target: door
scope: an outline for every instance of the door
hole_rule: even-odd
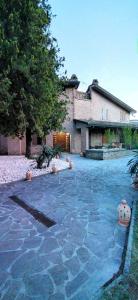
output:
[[[63,151],[70,152],[70,135],[69,133],[61,132],[57,132],[53,134],[53,146],[60,145],[62,147]]]

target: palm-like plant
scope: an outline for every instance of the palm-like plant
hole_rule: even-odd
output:
[[[41,152],[36,160],[37,162],[37,167],[38,169],[42,169],[43,165],[44,161],[45,162],[47,167],[49,167],[51,160],[58,155],[60,155],[60,154],[62,150],[62,148],[58,145],[53,148],[46,145],[43,145]]]
[[[135,153],[135,154],[133,158],[129,160],[128,164],[129,168],[129,172],[131,175],[132,176],[138,177],[138,151],[134,151]]]

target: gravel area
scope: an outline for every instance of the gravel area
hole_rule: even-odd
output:
[[[24,179],[28,170],[32,170],[32,173],[33,177],[49,173],[51,172],[52,165],[55,164],[55,165],[58,170],[62,170],[68,168],[69,164],[64,160],[58,159],[53,159],[50,164],[49,168],[37,169],[36,166],[36,161],[31,159],[32,160],[30,160],[23,156],[0,156],[0,184],[2,184],[15,181]]]

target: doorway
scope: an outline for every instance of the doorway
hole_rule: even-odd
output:
[[[53,146],[55,147],[57,145],[61,146],[63,150],[63,151],[68,152],[70,152],[70,134],[65,132],[57,132],[53,134]]]

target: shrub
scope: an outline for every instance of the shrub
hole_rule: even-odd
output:
[[[132,144],[134,148],[138,149],[138,132],[136,129],[133,134],[132,140]]]
[[[106,131],[105,129],[105,134],[104,135],[107,142],[110,147],[112,143],[115,142],[116,138],[114,131],[113,131],[109,129],[107,129]]]
[[[132,175],[130,176],[136,175],[137,177],[138,173],[138,151],[134,151],[135,153],[134,157],[130,160],[129,160],[128,164],[129,168],[129,173]]]
[[[43,145],[41,152],[38,157],[36,161],[37,161],[37,168],[40,169],[43,167],[43,163],[46,162],[46,167],[49,167],[51,160],[58,155],[60,155],[62,150],[60,146],[58,144],[57,146],[53,148],[46,145]]]
[[[132,128],[128,127],[124,127],[126,128],[123,128],[123,138],[125,146],[125,147],[130,148],[131,148],[132,142]]]

